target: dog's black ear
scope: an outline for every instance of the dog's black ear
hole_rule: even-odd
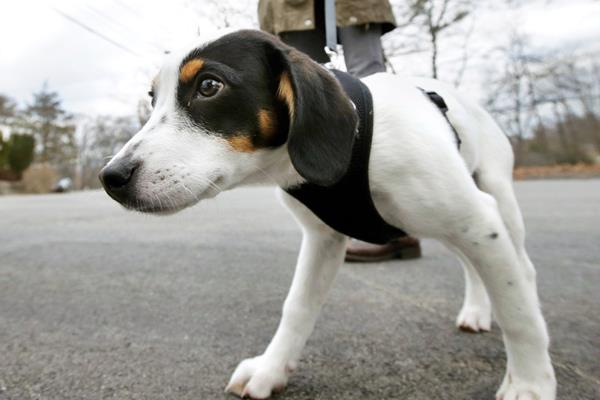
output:
[[[358,117],[350,100],[332,73],[312,60],[306,55],[284,44],[276,39],[272,39],[272,50],[269,61],[276,80],[276,97],[287,106],[289,114],[288,150],[292,163],[301,176],[310,182],[322,186],[334,185],[346,172],[350,163]]]

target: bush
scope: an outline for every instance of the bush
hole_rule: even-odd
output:
[[[35,142],[33,136],[25,134],[13,134],[5,141],[1,131],[0,130],[0,180],[17,181],[21,179],[23,171],[33,162]]]
[[[20,175],[30,165],[33,160],[34,152],[34,146],[35,144],[33,136],[24,134],[14,134],[10,136],[9,145],[8,164],[10,169]]]
[[[54,185],[58,179],[58,174],[57,169],[46,163],[40,163],[38,164],[34,164],[27,169],[23,174],[23,191],[27,193],[48,193],[52,191]]]
[[[4,141],[3,133],[0,129],[0,170],[6,168],[8,163],[9,146],[8,142]]]

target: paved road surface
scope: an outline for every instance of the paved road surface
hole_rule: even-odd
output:
[[[282,303],[289,284],[300,239],[299,231],[285,210],[277,204],[271,189],[248,189],[232,192],[172,217],[154,217],[125,212],[101,192],[38,196],[12,196],[0,198],[0,400],[45,399],[227,399],[222,391],[238,360],[261,353],[276,328]],[[344,266],[297,372],[282,399],[491,399],[503,375],[505,360],[499,329],[484,335],[462,334],[452,326],[462,300],[463,281],[459,265],[443,247],[432,241],[424,241],[424,258],[416,261]],[[600,180],[527,182],[516,185],[527,221],[530,254],[539,271],[540,292],[553,341],[552,350],[558,377],[560,399],[600,399]]]

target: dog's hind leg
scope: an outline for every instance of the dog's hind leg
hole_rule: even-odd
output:
[[[533,282],[529,273],[522,266],[511,236],[500,213],[496,201],[485,193],[480,192],[473,201],[464,201],[465,210],[459,221],[477,221],[477,224],[464,227],[454,226],[454,233],[447,238],[456,247],[470,260],[477,270],[489,294],[495,318],[502,330],[507,353],[507,371],[504,382],[498,393],[498,398],[504,400],[529,399],[554,400],[556,393],[556,383],[548,351],[549,339]]]
[[[535,297],[536,303],[538,300],[536,278],[536,271],[534,266],[529,257],[525,247],[525,230],[522,215],[514,191],[511,173],[497,169],[493,171],[483,170],[478,174],[478,184],[482,191],[490,194],[496,199],[501,216],[511,238],[519,262],[519,266],[525,275],[525,284]],[[511,391],[512,381],[509,363],[506,375],[498,394],[498,398],[503,399],[509,398],[507,394]]]
[[[496,200],[498,208],[516,251],[521,265],[527,275],[528,279],[532,282],[533,290],[537,291],[535,284],[535,269],[525,249],[525,228],[520,208],[514,191],[513,180],[514,156],[510,143],[495,121],[487,113],[481,118],[484,122],[483,129],[493,134],[485,136],[480,149],[480,162],[474,173],[474,178],[479,189],[484,192],[489,194]]]
[[[242,361],[233,374],[225,391],[241,396],[256,399],[266,399],[274,392],[284,388],[291,373],[296,367],[301,352],[314,326],[329,289],[343,261],[347,239],[344,235],[337,233],[323,223],[298,201],[280,190],[283,201],[291,211],[303,229],[303,240],[292,284],[284,305],[280,324],[270,344],[262,355]]]
[[[528,255],[525,246],[525,228],[523,218],[514,191],[512,179],[512,168],[508,171],[504,168],[494,168],[492,171],[489,167],[481,170],[477,175],[477,184],[481,190],[493,196],[497,203],[499,211],[510,236],[518,256],[520,264],[532,285],[532,289],[537,293],[537,289],[535,283],[536,273],[535,268]]]
[[[489,165],[478,170],[474,175],[475,182],[480,190],[491,195],[495,200],[504,224],[509,234],[518,256],[520,265],[524,269],[529,280],[535,282],[535,270],[527,254],[524,243],[525,239],[525,230],[523,220],[512,184],[512,157],[506,157],[493,168]],[[459,258],[463,267],[465,278],[465,297],[463,305],[456,321],[457,325],[461,330],[470,332],[489,331],[491,323],[491,309],[488,295],[476,269],[459,249],[447,244],[447,245]],[[537,293],[536,285],[533,285],[533,290]]]
[[[462,265],[465,279],[465,293],[463,305],[457,317],[456,322],[457,327],[463,331],[474,333],[489,331],[491,328],[491,304],[485,287],[476,269],[471,263],[471,261],[457,248],[447,243],[446,246],[457,255]]]

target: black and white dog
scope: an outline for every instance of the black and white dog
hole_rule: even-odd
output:
[[[327,70],[270,35],[255,31],[239,31],[178,54],[171,54],[152,84],[153,110],[150,120],[103,169],[100,176],[109,195],[126,207],[143,212],[172,213],[237,186],[262,182],[288,188],[307,182],[323,184],[336,181],[347,169],[352,145],[341,132],[354,127],[346,121],[356,121],[355,111],[336,79]],[[435,238],[446,244],[462,260],[466,281],[466,296],[456,324],[472,331],[489,331],[492,311],[503,332],[507,355],[506,375],[497,395],[502,400],[555,400],[556,382],[548,351],[549,339],[538,301],[535,271],[524,247],[525,233],[521,213],[514,194],[512,180],[513,155],[508,140],[486,111],[435,80],[415,80],[382,73],[362,80],[372,92],[374,112],[373,133],[368,175],[372,198],[379,213],[390,224],[416,236]],[[263,399],[284,388],[299,359],[345,253],[346,237],[330,228],[294,198],[281,189],[279,195],[301,226],[304,235],[295,273],[277,332],[263,354],[241,362],[232,376],[226,390],[240,396]],[[452,130],[435,105],[428,100],[417,87],[441,93],[450,108],[449,118],[463,142],[458,152]]]

